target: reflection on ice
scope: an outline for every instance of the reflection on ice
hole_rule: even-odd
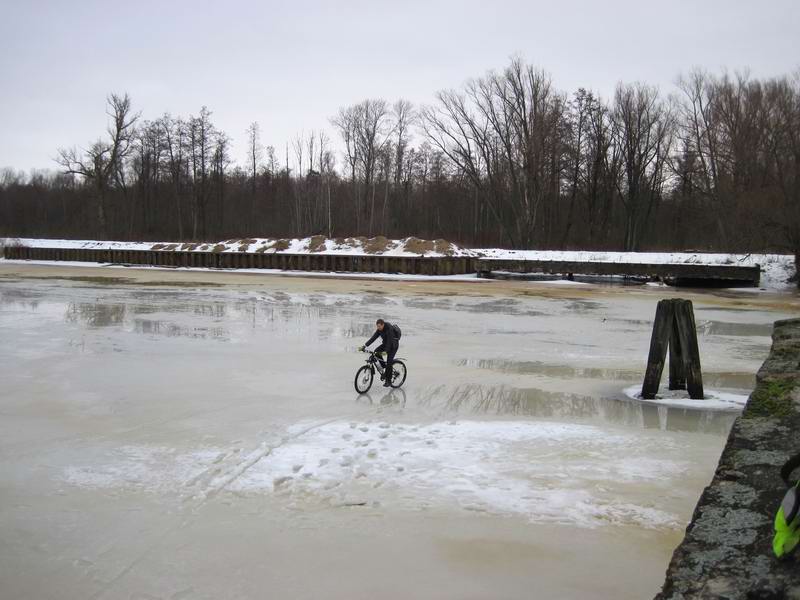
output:
[[[641,377],[640,372],[624,369],[613,369],[586,367],[577,367],[566,365],[552,365],[537,361],[517,361],[498,359],[460,359],[455,365],[511,373],[530,374],[561,378],[581,378],[615,380],[635,380]]]
[[[772,323],[738,323],[709,320],[697,320],[698,335],[705,335],[741,336],[750,337],[762,337],[771,338],[773,326]]]
[[[224,341],[229,338],[227,330],[221,327],[182,327],[174,323],[155,320],[137,318],[133,320],[133,331],[140,334],[156,336],[162,335],[169,337],[179,336],[184,337],[202,339],[211,339],[220,341]]]
[[[592,379],[622,381],[643,381],[643,370],[576,366],[560,364],[550,364],[539,361],[520,361],[501,359],[461,359],[454,362],[458,366],[489,370],[505,373],[528,374],[548,378],[571,379]],[[715,372],[703,370],[703,381],[711,387],[747,390],[755,387],[755,374],[738,372]]]
[[[419,391],[412,396],[412,401],[419,405],[447,415],[473,415],[520,416],[551,419],[581,420],[596,419],[619,425],[640,428],[656,428],[662,430],[696,432],[726,436],[736,417],[736,413],[707,410],[688,410],[682,407],[657,406],[619,397],[605,398],[562,392],[555,392],[534,388],[517,388],[505,386],[489,386],[478,384],[463,384],[452,387],[446,386],[433,386]]]
[[[67,308],[65,318],[67,322],[77,323],[81,323],[91,327],[104,327],[118,325],[124,321],[127,311],[126,305],[122,304],[88,303],[70,303]]]
[[[374,390],[357,396],[356,403],[383,408],[391,408],[401,410],[406,407],[407,397],[406,391],[402,388],[390,388],[389,390],[383,391]]]

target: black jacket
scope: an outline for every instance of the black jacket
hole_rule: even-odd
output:
[[[384,326],[382,331],[376,330],[372,337],[367,341],[365,345],[368,346],[374,342],[379,337],[381,338],[383,346],[387,349],[394,347],[395,348],[399,345],[399,341],[392,326],[389,322],[384,322]]]

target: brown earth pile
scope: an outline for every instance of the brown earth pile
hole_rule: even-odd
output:
[[[384,252],[388,249],[390,242],[385,236],[377,236],[376,237],[368,239],[363,242],[363,248],[366,253],[373,254],[380,254]]]
[[[310,238],[308,245],[308,250],[315,253],[322,251],[326,249],[326,243],[327,239],[326,236],[321,235],[317,235]]]
[[[422,255],[435,249],[435,243],[429,240],[424,240],[414,237],[410,237],[406,242],[404,247],[406,251]]]
[[[438,239],[434,241],[435,247],[435,251],[447,256],[451,256],[455,254],[455,246],[451,243],[446,240],[442,239]]]

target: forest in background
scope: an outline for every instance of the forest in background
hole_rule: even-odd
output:
[[[713,74],[697,69],[681,77],[668,93],[644,83],[620,83],[609,100],[583,88],[571,93],[557,89],[547,73],[515,58],[506,68],[469,81],[461,89],[438,91],[432,104],[418,107],[404,100],[369,99],[337,109],[328,129],[301,133],[280,149],[267,144],[257,121],[246,132],[248,155],[245,165],[231,161],[231,137],[216,127],[208,107],[186,117],[165,114],[151,120],[138,113],[127,93],[108,96],[108,128],[94,143],[57,150],[57,170],[22,173],[7,168],[0,171],[0,236],[169,241],[213,240],[248,237],[365,236],[440,238],[473,247],[647,251],[679,250],[800,253],[800,73],[760,80],[745,74]]]

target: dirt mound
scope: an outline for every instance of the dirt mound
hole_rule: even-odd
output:
[[[456,249],[454,245],[446,240],[442,239],[438,239],[434,241],[435,247],[435,251],[442,254],[446,256],[453,256]]]
[[[405,241],[404,249],[408,252],[423,255],[427,253],[434,252],[447,256],[452,256],[456,254],[457,248],[451,243],[444,239],[426,240],[414,237],[410,237]]]
[[[411,237],[406,240],[404,247],[406,251],[422,255],[428,252],[434,251],[435,247],[434,242],[427,240],[423,240],[415,237]]]
[[[327,238],[322,235],[317,235],[310,238],[309,242],[307,247],[310,252],[314,253],[324,251],[326,248],[326,244]]]
[[[363,242],[363,249],[365,253],[372,254],[380,254],[389,249],[390,240],[383,236],[379,236],[368,239]]]
[[[289,240],[283,239],[277,239],[271,247],[272,251],[279,252],[284,251],[289,249],[291,244],[290,244]]]

